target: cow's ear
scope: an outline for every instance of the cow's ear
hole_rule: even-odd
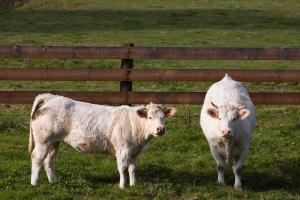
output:
[[[145,108],[140,108],[142,109],[138,109],[137,112],[138,116],[142,118],[147,118],[147,109]]]
[[[172,107],[167,107],[164,111],[164,113],[165,117],[169,117],[173,116],[176,112],[177,111],[176,108]]]
[[[207,111],[208,115],[209,115],[214,118],[218,119],[219,118],[219,114],[218,110],[213,108],[209,108]]]
[[[240,109],[239,111],[239,115],[240,119],[244,119],[248,117],[250,115],[250,111],[247,109]]]

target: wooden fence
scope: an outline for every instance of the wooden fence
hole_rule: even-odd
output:
[[[229,73],[235,80],[246,82],[300,82],[300,70],[236,70],[232,69],[224,70],[184,69],[133,69],[133,59],[184,59],[188,60],[192,59],[203,60],[300,60],[300,48],[201,48],[179,47],[135,47],[131,44],[120,47],[79,47],[57,46],[0,46],[0,58],[8,58],[71,59],[121,59],[121,69],[93,69],[89,68],[81,69],[64,69],[18,68],[0,68],[0,80],[49,81],[120,81],[120,92],[60,92],[50,91],[53,93],[67,96],[74,99],[102,104],[136,104],[153,102],[173,104],[202,104],[205,94],[204,92],[132,92],[132,81],[191,81],[195,82],[208,81],[216,81],[221,79],[225,73]],[[300,93],[280,93],[260,92],[258,93],[250,93],[251,97],[256,104],[300,104]],[[0,103],[9,103],[28,104],[32,103],[35,96],[41,92],[34,91],[0,91]]]

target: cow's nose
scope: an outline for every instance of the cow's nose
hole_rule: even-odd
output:
[[[163,127],[158,127],[157,130],[158,134],[160,135],[164,134],[165,130],[165,128]]]
[[[231,130],[227,129],[223,129],[222,132],[222,137],[227,137],[231,136]]]

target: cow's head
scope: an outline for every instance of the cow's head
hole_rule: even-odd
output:
[[[218,106],[211,102],[212,107],[207,110],[208,115],[218,121],[218,131],[220,136],[225,138],[229,138],[233,136],[235,134],[235,130],[238,128],[237,125],[240,121],[245,119],[250,115],[250,111],[243,106],[239,107],[235,107],[231,105],[226,105]]]
[[[156,137],[164,134],[165,132],[165,118],[173,116],[177,110],[173,107],[168,107],[164,108],[163,105],[150,103],[151,104],[149,104],[143,108],[138,109],[137,112],[138,116],[145,119],[145,130],[146,134],[155,136]]]

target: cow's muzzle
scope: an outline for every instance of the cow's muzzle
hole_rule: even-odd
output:
[[[157,130],[157,135],[159,135],[159,136],[164,134],[165,132],[165,128],[163,127],[158,127]]]
[[[224,129],[223,131],[222,129],[222,137],[226,138],[230,138],[232,135],[232,131],[228,129]]]

